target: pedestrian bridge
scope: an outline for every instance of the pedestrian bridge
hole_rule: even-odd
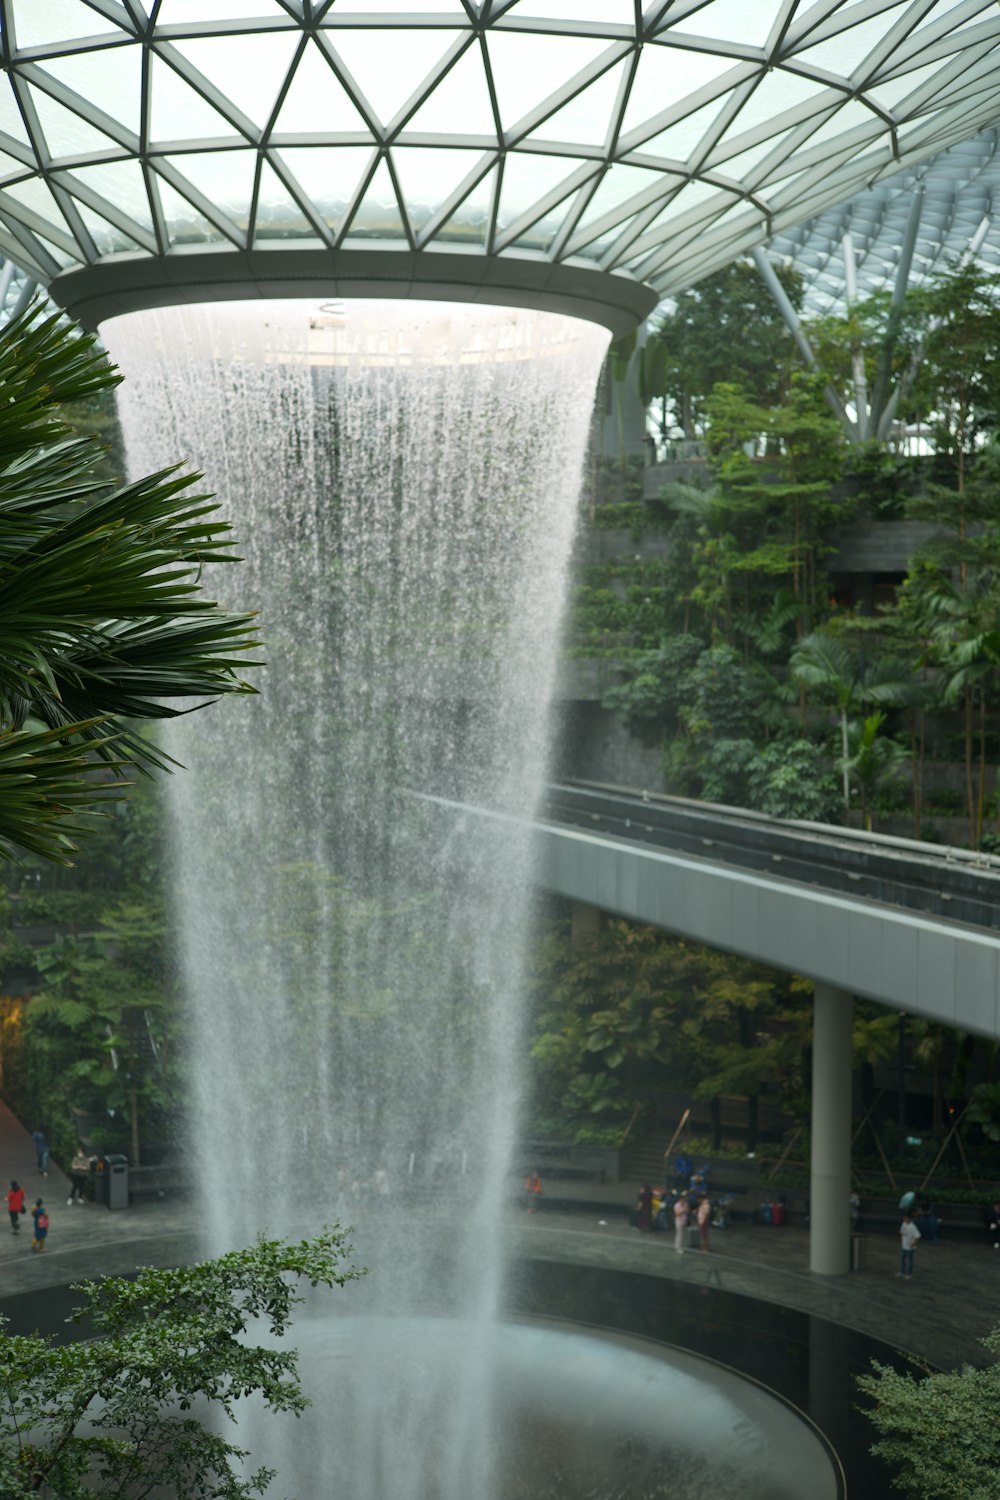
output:
[[[534,826],[536,883],[572,900],[664,930],[988,1038],[1000,1037],[1000,859],[955,849],[823,825],[781,820],[741,810],[588,783],[550,785]],[[485,818],[498,824],[525,821],[437,798],[425,798],[455,819]]]

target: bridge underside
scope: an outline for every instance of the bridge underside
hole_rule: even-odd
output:
[[[584,903],[777,968],[805,975],[821,983],[994,1040],[1000,1033],[1000,936],[980,929],[944,922],[791,882],[554,825],[538,825],[539,882],[550,890]]]

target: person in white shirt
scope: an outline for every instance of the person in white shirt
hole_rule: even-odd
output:
[[[903,1216],[899,1232],[900,1236],[900,1269],[897,1275],[904,1279],[911,1279],[913,1271],[914,1248],[916,1243],[921,1237],[920,1231],[912,1220],[911,1215],[907,1212]]]

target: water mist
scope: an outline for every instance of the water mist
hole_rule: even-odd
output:
[[[607,333],[556,315],[424,303],[264,303],[171,309],[116,318],[101,330],[127,378],[119,403],[133,473],[184,459],[202,469],[233,523],[243,564],[214,570],[208,588],[231,608],[259,608],[268,665],[259,675],[260,696],[193,714],[172,731],[169,748],[187,768],[172,779],[177,905],[192,1026],[193,1148],[208,1253],[247,1242],[258,1232],[297,1235],[335,1217],[356,1225],[355,1248],[373,1274],[341,1297],[417,1330],[406,1352],[389,1336],[365,1337],[366,1359],[345,1352],[334,1388],[304,1473],[283,1456],[278,1484],[298,1493],[409,1500],[495,1494],[490,1347],[502,1269],[500,1217],[517,1119],[522,977],[531,892],[530,841],[513,821],[501,839],[473,818],[446,834],[417,792],[530,816],[543,782],[558,631],[592,400]],[[421,1351],[420,1319],[450,1317],[447,1357],[429,1366]]]

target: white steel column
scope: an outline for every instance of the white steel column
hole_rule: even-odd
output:
[[[810,1210],[810,1271],[824,1275],[846,1274],[850,1266],[850,1180],[852,1072],[852,997],[847,992],[823,983],[815,983],[813,1030]]]

